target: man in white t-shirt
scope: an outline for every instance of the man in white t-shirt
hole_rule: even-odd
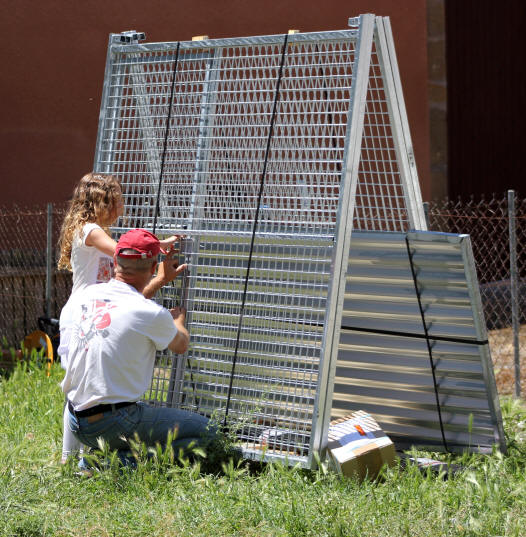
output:
[[[72,321],[67,351],[68,359],[66,374],[61,385],[68,401],[70,429],[81,442],[96,448],[100,437],[113,449],[128,451],[129,446],[126,440],[136,435],[148,445],[165,444],[168,432],[176,430],[174,447],[186,447],[192,441],[202,444],[211,440],[215,433],[207,418],[198,414],[173,408],[153,407],[139,401],[151,383],[156,350],[168,348],[179,355],[187,351],[189,335],[184,325],[186,312],[181,308],[167,309],[144,297],[142,293],[155,272],[160,245],[158,239],[146,230],[134,229],[121,236],[115,251],[115,277],[107,283],[92,285],[78,293],[71,307]]]

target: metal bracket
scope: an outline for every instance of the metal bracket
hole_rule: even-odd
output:
[[[143,32],[138,32],[134,30],[129,31],[121,32],[119,36],[121,43],[131,44],[135,44],[146,39],[146,34]]]

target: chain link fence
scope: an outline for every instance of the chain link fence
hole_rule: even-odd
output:
[[[457,233],[465,233],[471,236],[499,392],[503,394],[526,393],[526,199],[519,200],[511,190],[502,197],[464,201],[447,199],[424,204],[430,230]],[[24,336],[38,328],[38,316],[58,317],[71,289],[71,273],[56,270],[58,236],[67,205],[48,205],[47,207],[27,208],[0,208],[0,321],[0,333],[10,346],[18,347]]]
[[[38,318],[42,316],[58,318],[61,309],[69,296],[71,288],[71,273],[57,270],[58,251],[57,247],[60,229],[67,205],[49,205],[42,207],[0,207],[0,294],[0,335],[3,346],[19,348],[24,337],[38,328]]]
[[[520,395],[526,393],[526,242],[526,199],[520,200],[513,190],[503,196],[477,200],[473,197],[467,201],[445,199],[424,204],[429,230],[437,231],[469,234],[471,238],[494,367],[499,393]]]

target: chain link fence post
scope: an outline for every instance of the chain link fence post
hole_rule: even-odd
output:
[[[435,231],[470,234],[472,241],[491,350],[499,392],[516,396],[524,395],[523,384],[525,377],[524,363],[526,346],[526,251],[526,199],[522,199],[516,191],[509,192],[505,191],[501,197],[494,195],[489,199],[481,198],[478,202],[473,195],[469,200],[434,200],[424,204],[424,211],[430,229]]]
[[[509,232],[509,246],[510,268],[511,300],[513,341],[514,359],[515,397],[520,398],[521,391],[519,333],[520,326],[519,315],[518,278],[516,225],[515,210],[515,190],[508,190],[508,210]]]
[[[45,307],[45,314],[47,318],[51,316],[52,279],[53,263],[53,236],[52,232],[53,228],[53,203],[47,203],[47,226],[46,249],[46,274]]]

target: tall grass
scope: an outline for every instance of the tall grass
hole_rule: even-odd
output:
[[[49,378],[39,367],[18,368],[10,375],[0,379],[0,536],[215,536],[404,536],[454,535],[469,536],[526,536],[526,408],[518,402],[508,399],[502,401],[509,454],[446,456],[440,458],[465,466],[465,470],[447,479],[431,473],[422,473],[415,467],[388,469],[378,481],[359,483],[325,471],[309,472],[276,464],[252,465],[226,457],[212,462],[197,457],[172,461],[171,455],[161,451],[149,457],[139,453],[140,462],[135,470],[119,468],[116,463],[86,479],[78,476],[74,464],[60,466],[62,394],[58,385],[63,372],[55,365]]]

